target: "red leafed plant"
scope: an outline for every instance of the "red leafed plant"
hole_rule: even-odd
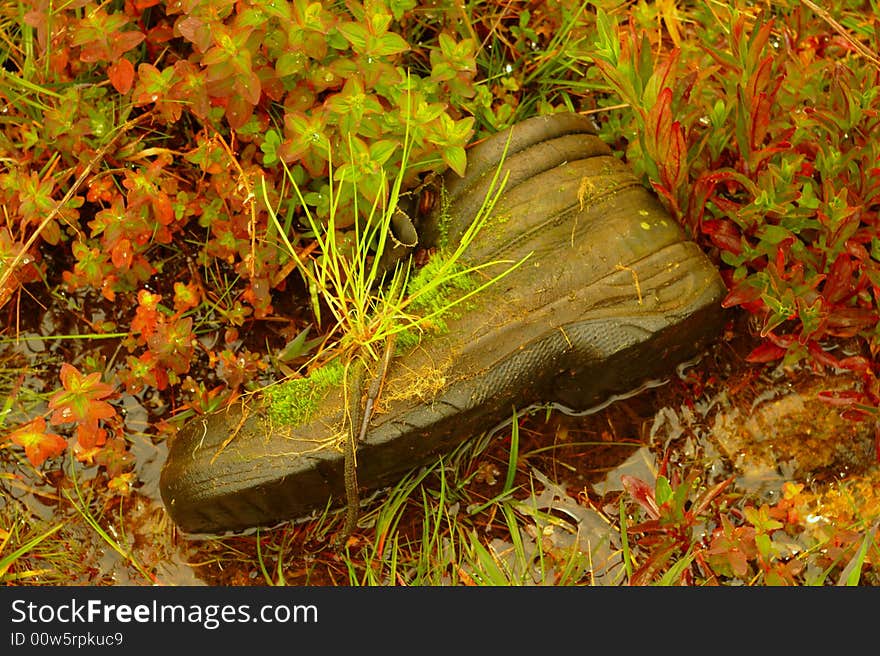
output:
[[[53,410],[50,421],[53,425],[76,422],[78,441],[82,447],[88,449],[104,441],[104,431],[99,426],[99,421],[116,416],[116,409],[104,399],[115,397],[115,392],[111,386],[101,381],[101,372],[82,374],[76,367],[64,362],[59,373],[63,389],[56,392],[49,401],[49,408]]]
[[[677,218],[716,256],[729,290],[724,306],[738,307],[755,316],[758,336],[764,340],[747,358],[753,363],[807,364],[818,370],[827,367],[848,370],[863,376],[863,392],[848,399],[853,414],[876,412],[880,359],[880,235],[880,167],[878,69],[867,64],[847,66],[839,60],[858,61],[853,40],[842,39],[823,21],[807,20],[800,5],[752,15],[731,11],[731,28],[665,53],[638,34],[633,20],[619,30],[610,17],[599,9],[593,60],[609,88],[632,108],[626,111],[639,136],[626,144],[626,157],[660,195]]]

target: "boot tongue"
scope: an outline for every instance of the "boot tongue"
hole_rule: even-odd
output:
[[[419,234],[422,242],[444,246],[455,246],[473,222],[483,204],[497,193],[501,182],[506,176],[506,183],[499,199],[500,205],[513,188],[526,185],[536,200],[551,193],[556,185],[538,186],[531,181],[546,171],[564,168],[568,162],[611,155],[611,150],[596,134],[589,119],[575,114],[554,114],[549,116],[534,117],[496,134],[477,144],[469,150],[466,176],[462,177],[450,171],[443,177],[440,202],[436,203],[434,211],[419,224]]]

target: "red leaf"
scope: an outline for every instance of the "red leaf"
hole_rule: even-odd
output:
[[[841,253],[835,260],[828,273],[822,289],[823,296],[832,304],[840,303],[850,297],[854,292],[853,275],[856,270],[856,266],[849,255],[845,253]]]
[[[840,366],[838,359],[826,351],[815,341],[811,340],[808,344],[808,350],[815,361],[822,365],[836,368]]]
[[[103,465],[106,469],[109,476],[114,477],[120,476],[125,469],[134,463],[135,457],[127,450],[125,440],[121,439],[112,439],[106,444],[95,457],[96,464]]]
[[[671,50],[665,61],[657,67],[654,73],[659,88],[664,89],[669,88],[667,82],[674,72],[674,68],[677,64],[681,52],[680,48],[675,47]],[[642,42],[643,46],[648,45],[646,40]]]
[[[664,198],[674,207],[676,202],[675,198],[672,192],[664,185],[655,181],[651,181],[652,187],[656,193]]]
[[[786,349],[790,348],[797,340],[796,336],[789,334],[778,334],[771,332],[765,337],[773,343],[781,348]]]
[[[679,189],[683,184],[686,174],[687,147],[685,141],[684,134],[679,121],[675,121],[671,126],[661,168],[662,174],[667,187],[671,189]]]
[[[643,564],[634,572],[628,584],[632,586],[644,586],[650,584],[659,572],[663,572],[669,570],[669,560],[673,556],[676,546],[672,541],[654,551],[648,556]],[[684,578],[686,571],[680,575]]]
[[[769,362],[779,359],[785,355],[786,349],[771,343],[767,342],[755,348],[746,358],[746,362],[756,363]]]
[[[695,505],[695,507],[691,512],[695,515],[700,515],[709,505],[712,500],[716,497],[729,485],[735,480],[735,477],[730,477],[718,483],[708,490]]]
[[[671,111],[672,89],[666,86],[659,94],[655,103],[646,116],[646,147],[648,154],[658,166],[662,164],[665,158],[664,156],[669,146],[673,124]]]
[[[133,83],[135,70],[133,64],[127,59],[121,58],[107,67],[108,78],[115,89],[121,94],[126,94],[131,90]]]
[[[746,88],[749,97],[754,98],[764,90],[768,88],[774,57],[772,54],[766,56],[758,65],[754,70],[750,78],[747,83]]]
[[[770,110],[772,106],[772,99],[762,92],[752,99],[751,107],[750,144],[753,151],[758,151],[763,144],[770,122]]]
[[[150,349],[158,358],[160,363],[179,374],[186,373],[189,369],[196,342],[192,330],[192,317],[186,317],[172,322],[163,322],[157,325],[155,333],[147,340]]]
[[[761,289],[749,283],[749,278],[738,283],[730,291],[722,302],[722,307],[728,308],[756,301],[761,297],[762,291]]]
[[[742,251],[742,239],[738,228],[733,222],[723,219],[716,220],[707,220],[703,222],[702,227],[703,233],[708,235],[714,245],[735,255],[739,255]]]
[[[621,482],[625,489],[643,508],[652,518],[657,519],[661,515],[654,496],[654,491],[652,487],[640,479],[629,475],[621,475]]]
[[[832,335],[839,337],[854,337],[864,330],[868,330],[877,323],[878,316],[876,312],[867,308],[847,307],[836,307],[829,315],[827,321],[827,332]]]
[[[864,402],[864,395],[862,392],[846,390],[838,390],[834,391],[821,391],[816,395],[825,402],[835,406],[846,406],[853,405],[860,402]]]
[[[867,373],[871,367],[871,361],[862,356],[849,356],[839,360],[838,366],[842,369],[863,373]]]
[[[47,459],[59,455],[68,447],[67,441],[59,435],[46,432],[46,422],[44,418],[39,417],[20,427],[10,434],[10,438],[14,443],[24,447],[26,455],[31,463],[37,468]]]

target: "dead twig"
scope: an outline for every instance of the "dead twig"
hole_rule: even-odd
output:
[[[813,11],[835,31],[846,40],[849,45],[861,55],[867,59],[875,66],[880,68],[880,59],[864,45],[851,36],[847,30],[830,15],[827,11],[810,0],[801,0],[802,3]]]

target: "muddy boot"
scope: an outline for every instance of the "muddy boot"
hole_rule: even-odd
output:
[[[467,177],[447,176],[444,198],[419,237],[453,245],[474,219],[510,138],[504,168],[510,175],[490,218],[463,257],[468,265],[500,260],[523,263],[445,317],[445,324],[391,360],[381,398],[364,441],[357,446],[357,479],[365,490],[396,483],[405,473],[510,418],[514,407],[522,409],[537,403],[556,402],[574,409],[587,409],[614,394],[633,389],[647,378],[665,375],[719,334],[722,320],[720,303],[725,291],[716,269],[656,200],[595,135],[586,118],[567,114],[532,118],[485,141],[469,152]],[[264,397],[253,396],[222,411],[190,421],[173,440],[161,479],[162,495],[172,519],[188,532],[217,532],[271,524],[345,502],[343,443],[347,434],[341,386],[325,380],[309,389],[318,399],[311,416],[285,421]]]

